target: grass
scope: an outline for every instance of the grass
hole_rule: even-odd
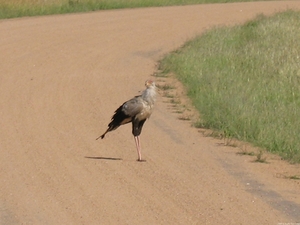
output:
[[[217,130],[231,137],[250,142],[258,146],[280,155],[291,162],[300,163],[300,47],[300,31],[299,26],[300,12],[289,11],[277,14],[269,18],[260,15],[254,20],[242,25],[229,28],[216,28],[187,43],[180,49],[172,53],[162,60],[160,66],[164,73],[174,72],[178,79],[186,86],[189,96],[201,115],[201,119],[198,123],[204,127]]]
[[[57,14],[80,12],[84,12],[100,10],[115,9],[125,8],[148,7],[160,6],[181,5],[195,4],[208,3],[217,3],[234,2],[251,1],[249,0],[0,0],[0,19],[30,16]],[[250,0],[253,1],[260,1],[258,0]]]
[[[237,153],[239,155],[244,155],[253,156],[256,154],[252,151],[250,152],[245,151],[242,151]]]
[[[263,157],[263,150],[260,150],[258,154],[256,156],[256,160],[254,160],[254,162],[263,163],[267,163],[266,157]]]
[[[172,85],[166,84],[161,85],[158,84],[156,85],[158,89],[159,87],[159,89],[164,91],[172,89],[174,89],[174,87]]]
[[[290,179],[296,180],[300,180],[300,176],[294,175],[287,177]]]

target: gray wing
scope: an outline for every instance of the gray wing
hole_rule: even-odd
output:
[[[144,106],[142,101],[143,101],[141,97],[139,96],[138,96],[124,103],[122,107],[122,111],[127,115],[132,117],[136,115],[142,111]]]

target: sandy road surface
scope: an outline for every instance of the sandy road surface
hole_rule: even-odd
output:
[[[108,134],[104,140],[95,141],[96,137],[104,131],[112,113],[122,102],[135,95],[144,88],[143,83],[155,70],[156,60],[194,36],[215,25],[240,23],[262,12],[268,14],[288,8],[300,8],[300,1],[288,2],[274,2],[192,6],[106,11],[83,14],[53,16],[5,20],[0,21],[0,189],[0,225],[23,224],[204,224],[276,224],[280,222],[300,222],[300,182],[276,176],[300,169],[278,161],[268,164],[253,164],[250,158],[236,155],[234,149],[220,145],[220,141],[203,136],[186,122],[178,120],[159,97],[154,114],[145,125],[141,138],[145,163],[135,162],[137,156],[129,125]]]

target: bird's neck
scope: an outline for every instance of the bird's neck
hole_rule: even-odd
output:
[[[150,104],[154,104],[156,95],[156,92],[155,87],[148,87],[147,89],[143,91],[142,96],[142,98]]]

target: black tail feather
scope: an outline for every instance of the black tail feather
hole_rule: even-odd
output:
[[[105,132],[105,133],[95,139],[98,140],[99,138],[103,139],[105,136],[105,135],[108,131]]]
[[[111,131],[116,129],[121,125],[125,124],[129,122],[131,122],[130,116],[126,115],[122,109],[123,109],[123,105],[121,105],[115,112],[113,116],[112,117],[111,121],[108,125],[108,131]]]
[[[116,129],[121,125],[128,123],[132,121],[131,117],[125,114],[122,109],[123,107],[123,105],[121,105],[114,113],[114,114],[111,119],[111,121],[108,125],[108,128],[104,134],[100,136],[95,140],[98,140],[101,136],[101,139],[103,139],[107,133]]]

